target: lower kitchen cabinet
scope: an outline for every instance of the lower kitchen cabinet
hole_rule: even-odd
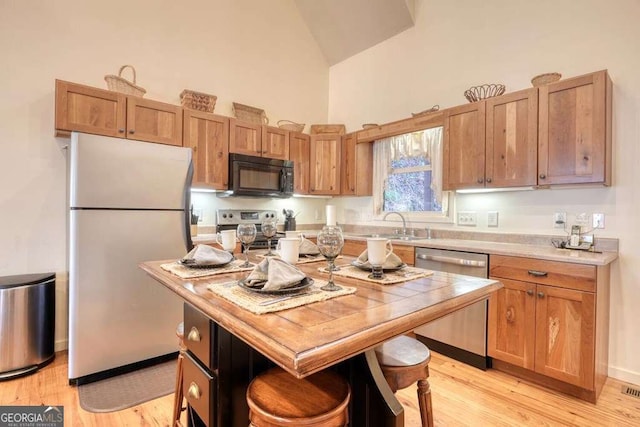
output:
[[[488,353],[493,359],[493,367],[595,403],[607,377],[609,306],[609,267],[541,260],[529,258],[494,255],[490,256],[490,277],[501,281],[505,287],[492,295],[489,302],[488,339]]]

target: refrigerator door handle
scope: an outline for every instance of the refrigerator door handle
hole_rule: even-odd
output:
[[[191,192],[190,189],[194,172],[192,159],[189,163],[187,174],[184,187],[184,203],[185,201],[184,210],[184,230],[185,246],[188,253],[192,250],[194,246],[191,236],[190,217],[190,206],[191,208],[190,196]]]

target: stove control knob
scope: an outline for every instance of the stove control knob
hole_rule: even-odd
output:
[[[223,219],[224,218],[227,218],[227,214],[222,214]]]
[[[233,218],[233,214],[231,212],[229,215],[229,218]]]

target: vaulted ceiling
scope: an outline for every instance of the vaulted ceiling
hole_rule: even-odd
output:
[[[302,16],[325,56],[330,65],[336,64],[405,30],[414,25],[414,0],[294,0]]]

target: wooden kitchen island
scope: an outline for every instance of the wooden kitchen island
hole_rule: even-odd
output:
[[[248,426],[248,410],[245,399],[246,387],[254,376],[276,364],[295,376],[301,378],[324,369],[333,369],[349,380],[352,388],[352,399],[350,409],[350,426],[404,426],[403,409],[387,385],[372,349],[379,344],[458,309],[487,298],[503,285],[498,281],[438,272],[429,276],[393,285],[381,285],[361,280],[333,277],[337,284],[356,287],[356,293],[277,312],[258,315],[242,308],[208,290],[207,285],[225,283],[245,277],[248,272],[211,276],[198,279],[182,279],[162,269],[160,265],[171,261],[153,261],[140,264],[142,269],[185,300],[185,341],[190,333],[190,322],[198,322],[199,317],[209,322],[200,328],[209,328],[202,341],[207,343],[206,361],[189,349],[186,360],[197,359],[196,369],[205,372],[210,387],[203,393],[195,393],[188,399],[190,408],[195,409],[194,422],[213,426]],[[326,263],[317,262],[299,265],[308,277],[327,280],[327,275],[318,271]],[[347,264],[353,259],[343,256],[338,264]],[[185,396],[190,385],[185,381]],[[160,306],[157,315],[163,315]]]

